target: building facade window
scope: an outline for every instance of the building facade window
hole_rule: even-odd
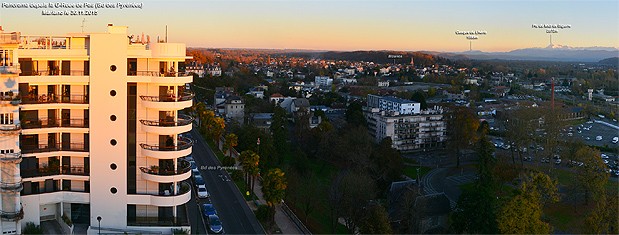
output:
[[[13,113],[0,113],[0,124],[6,125],[9,124],[13,124]]]

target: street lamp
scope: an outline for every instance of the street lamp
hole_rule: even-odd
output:
[[[100,234],[101,228],[100,224],[101,222],[102,217],[100,216],[98,216],[97,219],[99,224],[98,229],[98,234]]]

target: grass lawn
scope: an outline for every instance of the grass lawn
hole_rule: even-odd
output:
[[[403,172],[404,174],[412,179],[417,179],[417,168],[419,168],[419,179],[420,179],[431,170],[432,170],[431,168],[422,166],[422,167],[405,166]]]

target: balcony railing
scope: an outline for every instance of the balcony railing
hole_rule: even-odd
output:
[[[0,218],[1,218],[6,221],[17,221],[23,219],[24,215],[24,213],[23,208],[21,208],[17,211],[0,211]]]
[[[154,227],[161,226],[189,226],[189,222],[185,216],[179,216],[175,217],[128,217],[127,222],[127,226],[156,226]]]
[[[190,169],[190,164],[188,161],[184,160],[179,160],[177,167],[177,170],[164,168],[163,167],[155,166],[151,166],[150,168],[144,167],[140,167],[140,170],[145,173],[155,175],[165,176],[176,175],[180,175],[189,172],[191,168]]]
[[[38,144],[30,145],[26,144],[21,146],[22,152],[23,154],[30,153],[40,153],[44,152],[63,151],[70,151],[85,152],[89,151],[89,145],[82,143],[57,143],[53,144]]]
[[[21,125],[19,124],[0,124],[0,131],[17,131],[21,129]]]
[[[62,166],[62,174],[69,175],[89,175],[89,169],[84,167],[83,165],[76,165],[72,166],[64,165],[66,166]]]
[[[21,71],[19,67],[12,65],[14,66],[8,65],[0,65],[0,74],[20,74]]]
[[[2,189],[4,191],[9,191],[18,192],[22,190],[23,188],[22,182],[21,181],[19,182],[0,182],[0,189]]]
[[[178,117],[177,121],[174,121],[174,117],[167,117],[164,119],[160,119],[159,121],[147,120],[140,120],[141,123],[148,126],[158,126],[165,127],[182,126],[189,125],[193,122],[194,118],[190,116],[186,115],[178,115]]]
[[[179,96],[173,95],[151,96],[140,96],[141,99],[145,101],[158,102],[176,102],[192,100],[195,95],[194,93],[190,92],[183,92],[185,93],[181,93]]]
[[[22,156],[21,157],[21,153],[17,152],[19,153],[6,153],[0,154],[0,161],[13,161],[20,160]]]
[[[21,125],[23,129],[45,128],[60,127],[86,128],[88,128],[89,124],[87,119],[26,119],[21,121]]]
[[[19,72],[20,76],[88,76],[88,71],[81,70],[77,70],[61,71],[56,69],[54,70],[37,70],[23,71]]]
[[[127,75],[130,76],[146,76],[165,77],[177,77],[186,76],[186,73],[182,72],[174,72],[170,71],[166,72],[156,71],[127,71]]]
[[[192,140],[188,138],[180,137],[176,145],[165,146],[155,145],[151,145],[143,143],[139,145],[144,149],[155,151],[177,151],[184,150],[190,148],[193,144],[193,140]]]
[[[21,102],[24,104],[37,104],[58,103],[63,103],[84,104],[88,104],[88,96],[84,95],[68,95],[58,96],[54,94],[48,95],[45,94],[36,96],[30,95],[26,95],[21,97]]]

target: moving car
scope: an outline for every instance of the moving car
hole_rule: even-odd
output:
[[[217,212],[213,205],[214,204],[207,203],[202,205],[203,211],[204,216],[207,217],[211,215],[217,215]]]
[[[208,218],[209,228],[211,232],[216,233],[221,233],[223,232],[223,228],[222,224],[217,215],[209,215]]]
[[[207,190],[205,185],[203,183],[202,185],[198,185],[198,186],[197,190],[198,198],[205,198],[209,197],[209,194]]]

